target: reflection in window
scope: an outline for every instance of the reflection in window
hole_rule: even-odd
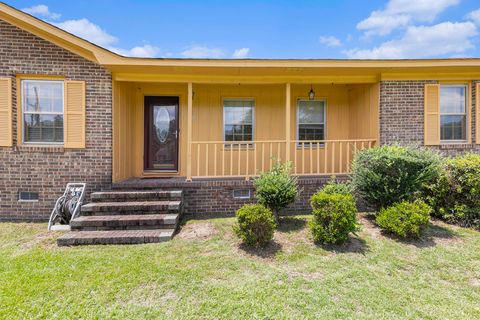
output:
[[[228,99],[224,101],[224,137],[225,141],[241,142],[242,141],[253,141],[253,114],[254,100],[240,100]]]
[[[22,87],[23,124],[23,138],[25,143],[63,143],[64,95],[63,81],[26,80],[22,80]]]
[[[298,114],[297,122],[298,140],[305,141],[319,141],[325,140],[325,100],[299,100],[298,103]]]
[[[467,133],[467,101],[466,97],[467,87],[464,85],[441,85],[440,90],[440,115],[441,141],[465,141]]]

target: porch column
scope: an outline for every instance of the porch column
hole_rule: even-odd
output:
[[[285,120],[285,127],[286,133],[285,137],[286,143],[286,161],[290,161],[291,136],[291,84],[287,82],[286,87],[286,93],[285,98],[286,96],[285,111],[286,115]]]
[[[193,125],[193,119],[192,121],[193,113],[193,85],[190,81],[188,84],[188,90],[187,121],[187,176],[187,181],[192,181],[192,141],[193,131],[192,133]]]

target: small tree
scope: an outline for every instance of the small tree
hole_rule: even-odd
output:
[[[297,179],[290,175],[292,166],[291,162],[282,163],[276,160],[271,170],[267,172],[262,173],[259,178],[254,180],[254,184],[256,191],[256,197],[258,202],[263,205],[272,210],[274,214],[276,222],[278,223],[280,210],[284,208],[295,201],[299,193]]]

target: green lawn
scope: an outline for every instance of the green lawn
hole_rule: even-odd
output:
[[[344,247],[322,247],[313,245],[306,228],[306,217],[286,218],[275,237],[275,242],[265,250],[248,251],[238,243],[231,230],[234,220],[230,218],[187,222],[182,231],[173,241],[161,244],[122,246],[95,246],[58,248],[55,243],[56,234],[46,232],[46,224],[0,224],[0,319],[79,319],[293,319],[332,319],[336,318],[369,319],[480,319],[480,232],[434,222],[423,239],[413,242],[401,242],[385,236],[362,216],[362,230]]]

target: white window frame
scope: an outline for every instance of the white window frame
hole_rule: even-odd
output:
[[[251,190],[249,189],[235,189],[232,191],[232,195],[233,199],[251,199]],[[235,194],[237,192],[246,192],[249,194],[239,196]]]
[[[20,82],[22,112],[21,115],[21,128],[22,144],[29,145],[51,145],[60,146],[64,145],[65,134],[62,142],[44,142],[46,141],[38,142],[25,141],[25,123],[24,119],[26,114],[56,115],[63,115],[63,129],[65,133],[65,82],[62,80],[56,80],[34,79],[21,79]],[[62,112],[36,112],[26,111],[26,99],[25,88],[24,84],[31,83],[33,82],[57,83],[61,83],[62,87],[62,95],[63,101],[62,108]]]
[[[310,141],[308,140],[300,140],[299,131],[300,124],[304,124],[299,122],[299,116],[300,102],[305,101],[315,101],[324,102],[324,109],[323,113],[324,113],[323,131],[324,141],[328,140],[327,139],[327,100],[326,98],[322,98],[311,100],[308,98],[299,98],[298,100],[297,98],[296,115],[296,133],[297,147],[301,148],[303,143],[305,145],[306,143],[301,141]],[[323,148],[325,144],[326,143],[313,143],[312,146],[314,148]],[[307,146],[310,147],[310,145]],[[316,123],[319,124],[321,123]]]
[[[222,99],[223,109],[223,125],[222,123],[223,129],[222,127],[223,133],[223,140],[225,145],[228,146],[238,144],[242,144],[240,143],[236,141],[227,141],[226,138],[225,125],[226,127],[225,115],[226,117],[225,106],[225,102],[228,101],[251,101],[252,103],[252,120],[251,124],[252,128],[252,139],[250,142],[246,141],[241,141],[243,142],[248,142],[248,146],[252,146],[255,140],[255,107],[256,103],[254,98],[247,98],[243,97],[245,98],[224,98]],[[247,145],[247,143],[242,143],[245,145]]]
[[[468,142],[469,130],[469,84],[451,84],[445,83],[447,84],[440,84],[440,93],[443,86],[444,87],[460,87],[465,89],[465,113],[441,113],[441,100],[439,102],[439,112],[440,122],[439,127],[440,132],[439,134],[441,138],[442,131],[441,120],[442,116],[465,116],[465,124],[466,128],[465,135],[465,140],[440,140],[440,144],[453,144],[458,143],[460,144]],[[441,99],[441,93],[439,98]]]

